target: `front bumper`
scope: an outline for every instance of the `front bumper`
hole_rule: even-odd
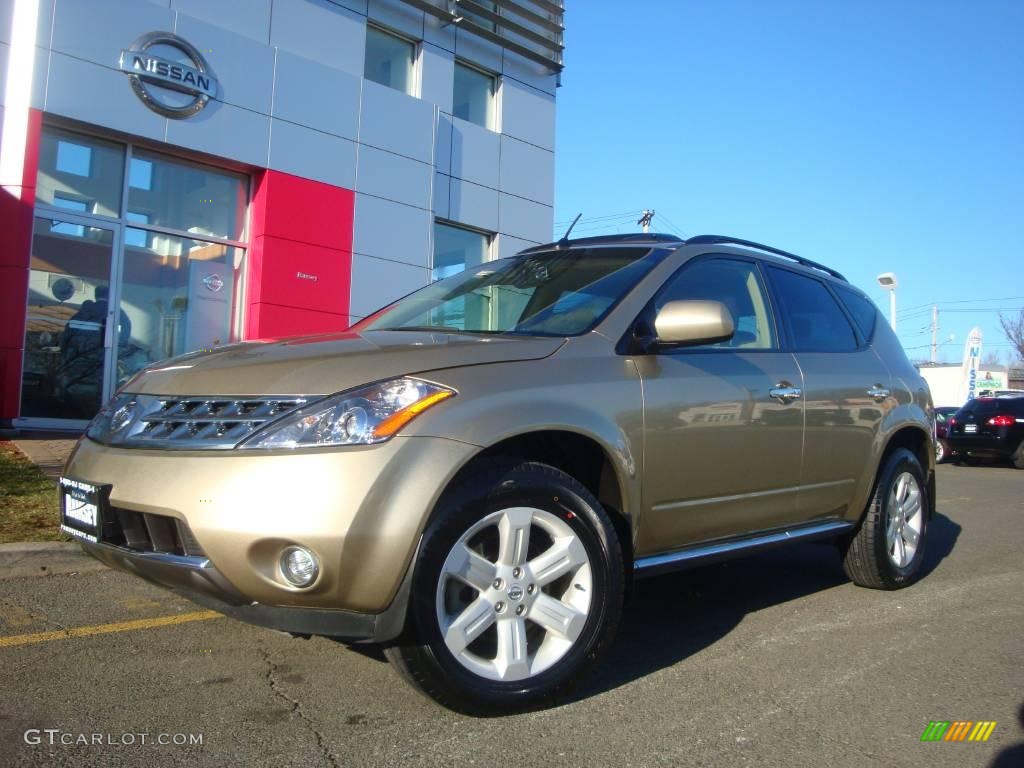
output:
[[[163,451],[114,448],[83,439],[68,462],[64,475],[89,483],[111,486],[109,501],[111,508],[174,518],[185,523],[202,549],[203,557],[187,557],[161,552],[143,552],[107,543],[82,542],[82,546],[101,561],[175,590],[235,617],[287,631],[377,639],[383,619],[402,600],[401,588],[412,563],[421,532],[442,490],[477,447],[443,438],[399,437],[378,446],[312,451],[272,452],[241,451],[207,452]],[[283,579],[278,566],[281,550],[295,544],[312,550],[320,561],[320,575],[311,587],[297,590]]]
[[[117,546],[80,541],[82,548],[89,554],[112,568],[136,575],[148,581],[169,589],[201,605],[242,621],[280,631],[303,635],[324,635],[350,642],[384,642],[394,639],[402,631],[412,571],[410,567],[395,598],[387,609],[379,613],[362,613],[351,611],[265,605],[247,601],[214,567],[208,558],[136,552]]]

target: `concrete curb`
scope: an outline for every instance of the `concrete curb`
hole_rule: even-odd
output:
[[[0,544],[0,580],[54,575],[84,573],[105,570],[107,566],[87,555],[76,542],[17,542],[8,544]]]

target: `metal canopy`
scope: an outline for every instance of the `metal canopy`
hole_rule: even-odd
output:
[[[561,0],[401,0],[407,4],[446,22],[544,66],[554,73],[560,73],[563,67],[563,8]]]

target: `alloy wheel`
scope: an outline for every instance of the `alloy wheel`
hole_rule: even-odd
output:
[[[888,500],[888,516],[886,530],[887,552],[892,563],[900,568],[905,568],[912,562],[920,542],[923,518],[922,509],[922,491],[916,478],[909,472],[902,472],[895,479],[891,487]]]
[[[525,680],[553,666],[569,652],[584,629],[591,608],[592,574],[590,558],[580,538],[567,522],[550,512],[532,507],[512,507],[493,512],[465,531],[451,549],[441,569],[436,591],[436,614],[443,641],[456,660],[469,671],[490,680],[505,682]]]

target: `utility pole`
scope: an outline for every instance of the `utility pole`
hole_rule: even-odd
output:
[[[938,321],[938,306],[933,304],[932,310],[931,333],[931,363],[934,364],[937,362],[937,343]]]
[[[645,209],[642,216],[638,221],[637,224],[641,225],[643,233],[649,233],[649,228],[655,213],[654,209],[649,210]]]

